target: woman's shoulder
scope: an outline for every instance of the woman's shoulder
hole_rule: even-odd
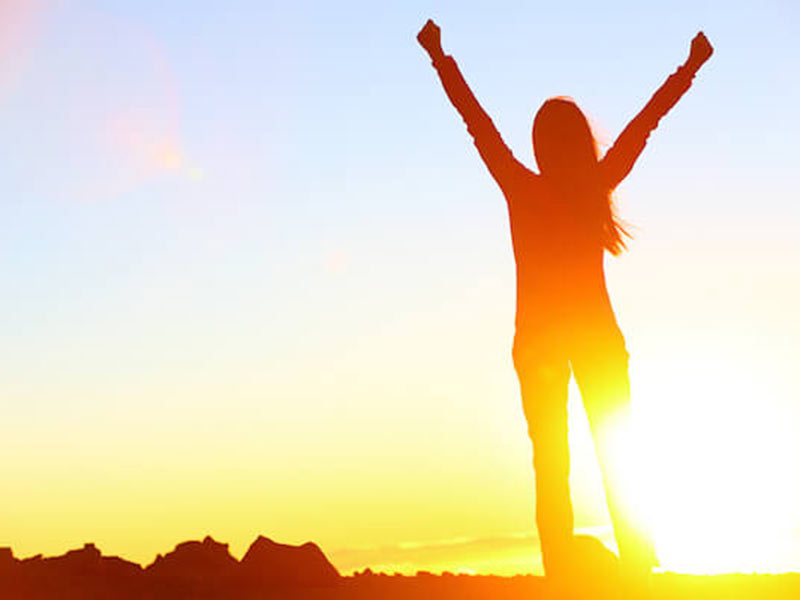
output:
[[[517,172],[515,177],[511,180],[504,190],[506,196],[510,202],[528,202],[547,194],[546,185],[539,174],[525,167]]]
[[[519,178],[512,194],[513,198],[513,202],[533,209],[546,207],[553,203],[558,201],[558,195],[541,175],[530,170],[526,169],[526,173]]]

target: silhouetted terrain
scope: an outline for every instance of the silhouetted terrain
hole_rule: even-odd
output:
[[[21,560],[14,557],[10,548],[0,548],[0,598],[26,599],[116,599],[159,600],[243,598],[281,597],[281,591],[291,590],[303,597],[305,590],[314,587],[329,589],[340,583],[343,578],[314,543],[295,546],[280,544],[259,535],[240,562],[230,555],[227,545],[207,537],[202,541],[189,541],[178,544],[172,552],[159,556],[146,568],[118,557],[103,556],[93,544],[86,544],[82,549],[69,551],[62,556],[44,558],[40,555]]]
[[[91,600],[211,600],[306,599],[312,600],[385,599],[515,599],[556,598],[543,578],[534,576],[501,577],[419,573],[415,576],[376,574],[368,570],[343,578],[314,543],[298,546],[284,545],[259,536],[240,562],[230,555],[227,545],[207,537],[202,541],[183,542],[145,568],[117,557],[104,556],[92,543],[57,557],[36,556],[17,560],[9,548],[0,548],[0,598],[18,600],[72,599]],[[664,574],[655,576],[648,597],[657,600],[677,598],[753,599],[800,598],[800,574],[774,575],[693,576]],[[581,579],[577,598],[625,598],[612,579],[601,581],[595,575]]]

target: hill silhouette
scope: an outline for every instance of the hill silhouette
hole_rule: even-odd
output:
[[[60,556],[17,559],[10,548],[0,548],[0,598],[18,600],[252,600],[268,599],[327,600],[487,599],[498,600],[626,598],[624,587],[616,579],[613,561],[590,543],[585,544],[584,552],[602,571],[574,575],[575,586],[568,593],[553,591],[543,577],[528,575],[509,577],[419,573],[414,576],[378,573],[366,569],[349,576],[341,576],[317,545],[310,542],[299,546],[281,544],[259,535],[240,562],[231,555],[227,545],[210,538],[180,543],[169,553],[159,556],[147,567],[113,556],[105,556],[91,543]],[[692,598],[705,599],[787,599],[800,597],[800,574],[760,575],[688,576],[668,573],[654,576],[651,590],[635,597],[657,600]]]
[[[201,541],[180,542],[170,553],[158,556],[147,568],[115,556],[105,556],[91,543],[60,556],[44,557],[40,554],[27,559],[17,559],[10,548],[0,548],[0,599],[11,598],[15,600],[84,599],[148,599],[157,600],[251,598],[274,597],[274,593],[291,589],[301,594],[313,587],[331,588],[341,582],[341,575],[314,543],[297,546],[281,544],[259,535],[240,562],[231,555],[228,546],[208,536]]]
[[[241,562],[240,569],[243,578],[252,588],[309,586],[320,587],[335,585],[340,579],[339,573],[316,544],[308,542],[300,546],[294,546],[277,543],[260,535],[250,547]]]

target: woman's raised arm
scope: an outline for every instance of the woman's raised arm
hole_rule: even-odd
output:
[[[439,76],[448,98],[463,118],[481,156],[494,178],[501,187],[516,173],[526,168],[514,158],[511,152],[505,144],[490,118],[477,101],[462,75],[454,59],[444,54],[441,45],[441,30],[432,20],[428,20],[417,36],[418,41],[428,53]]]
[[[677,69],[655,93],[651,99],[634,119],[628,124],[601,161],[601,169],[605,183],[613,189],[627,176],[644,147],[649,135],[657,126],[659,121],[677,102],[688,89],[695,74],[713,53],[713,49],[703,32],[699,32],[691,42],[690,55],[686,62]]]

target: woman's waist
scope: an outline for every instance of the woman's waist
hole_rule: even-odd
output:
[[[604,297],[592,299],[584,298],[569,300],[563,298],[518,298],[515,321],[516,334],[525,336],[532,335],[539,337],[546,335],[554,335],[566,337],[621,335],[614,312],[606,294]]]
[[[515,356],[527,355],[562,356],[566,358],[591,352],[626,353],[624,337],[612,313],[602,318],[597,317],[563,321],[556,319],[546,319],[541,314],[532,319],[518,313],[513,344],[513,352]]]
[[[553,280],[517,281],[516,297],[517,314],[540,315],[549,319],[559,317],[573,319],[613,313],[609,296],[604,279],[592,281]]]

